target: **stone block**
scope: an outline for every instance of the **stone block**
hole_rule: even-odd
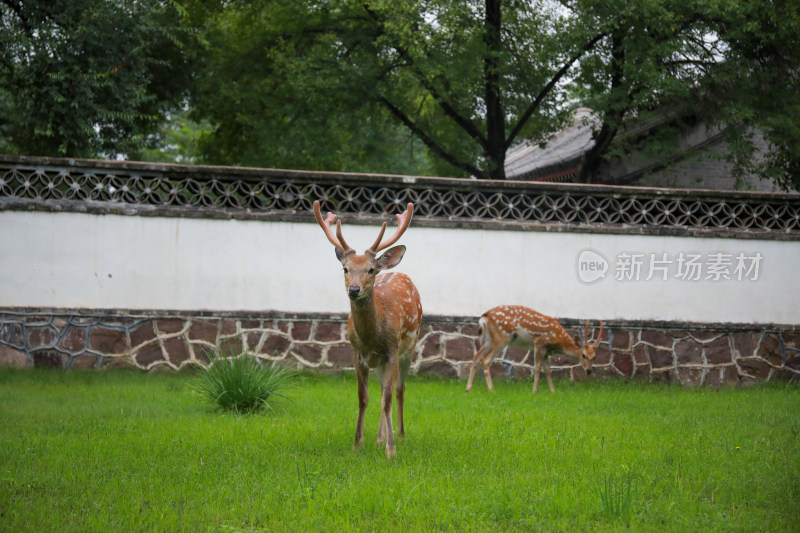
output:
[[[782,369],[778,369],[774,370],[771,376],[771,380],[781,381],[788,382],[800,382],[800,373],[791,370],[787,368]]]
[[[186,325],[186,321],[182,319],[176,318],[171,318],[167,319],[160,319],[155,321],[155,325],[160,334],[172,334],[177,333],[182,331]]]
[[[275,334],[271,334],[266,339],[261,348],[261,353],[275,357],[279,357],[285,354],[287,349],[291,346],[291,341],[287,338],[281,335]]]
[[[128,351],[128,338],[124,330],[111,329],[101,326],[95,326],[88,330],[89,340],[89,347],[91,350],[105,355],[118,354],[124,353]],[[147,336],[148,341],[154,339],[155,337],[151,330],[151,334]],[[143,325],[145,329],[151,327],[150,322]],[[141,339],[146,338],[140,333],[136,338]]]
[[[220,322],[220,336],[229,336],[234,334],[238,331],[237,328],[237,322],[232,319],[222,319]]]
[[[800,351],[800,332],[783,332],[781,336],[787,349]]]
[[[682,385],[687,388],[693,388],[701,385],[703,381],[704,368],[679,367],[677,371],[679,380]]]
[[[135,364],[130,356],[115,356],[111,357],[101,357],[101,363],[100,361],[101,368],[106,369],[129,368],[135,367]]]
[[[700,365],[704,364],[703,357],[703,352],[702,345],[695,341],[690,339],[686,339],[677,342],[675,346],[674,351],[677,361],[679,367],[685,365]]]
[[[177,365],[192,358],[188,346],[184,339],[180,337],[173,338],[164,340],[164,349],[167,355],[167,358],[172,364]]]
[[[710,331],[693,331],[690,336],[699,342],[704,343],[712,341],[720,335],[719,333]]]
[[[770,365],[762,359],[756,358],[743,358],[737,360],[737,365],[739,369],[740,377],[747,377],[754,378],[758,380],[766,380],[769,376],[771,369]]]
[[[102,359],[101,356],[90,354],[85,354],[85,355],[73,357],[71,363],[70,368],[79,369],[92,369],[99,368]]]
[[[31,351],[34,367],[55,368],[65,368],[65,367],[69,360],[68,356],[62,352],[52,349],[41,349]]]
[[[599,344],[595,352],[595,358],[594,363],[598,365],[605,365],[610,364],[612,356],[611,352],[607,344]]]
[[[445,340],[444,349],[444,357],[453,361],[471,361],[475,352],[475,346],[474,341],[463,337],[459,337],[455,338],[449,338]]]
[[[677,379],[673,369],[663,369],[661,370],[653,370],[650,375],[651,377],[651,383],[656,383],[669,384],[674,383],[676,379]]]
[[[612,362],[614,368],[623,376],[628,378],[632,377],[634,370],[634,363],[632,355],[629,353],[615,353]]]
[[[755,346],[757,346],[759,337],[761,335],[750,333],[738,332],[732,334],[734,349],[734,354],[736,358],[742,358],[751,357],[754,353]]]
[[[633,347],[632,354],[634,362],[638,365],[649,364],[649,360],[646,345],[642,344],[637,344]]]
[[[785,363],[785,367],[800,372],[800,352],[794,351],[787,351],[787,358]]]
[[[317,324],[314,336],[314,340],[321,342],[337,342],[342,340],[344,335],[343,330],[343,324],[336,322],[321,322]]]
[[[87,329],[83,327],[68,326],[64,332],[61,340],[58,345],[58,348],[66,352],[73,353],[73,354],[81,352],[86,348],[86,341]]]
[[[139,347],[133,354],[132,358],[136,365],[142,368],[147,368],[152,364],[166,361],[162,350],[160,346],[156,341],[155,343],[146,344]]]
[[[478,329],[478,325],[469,324],[471,325],[465,325],[461,327],[461,334],[465,336],[472,337],[478,337],[479,335]]]
[[[156,338],[156,334],[153,323],[149,321],[145,321],[130,331],[130,337],[131,345],[133,348],[152,341]],[[90,331],[90,339],[92,343],[94,343],[94,338],[95,330],[99,330],[101,328],[93,328]],[[94,349],[93,344],[91,348]]]
[[[441,354],[442,347],[441,344],[441,335],[437,333],[433,333],[428,335],[422,343],[422,347],[421,352],[423,358],[428,358],[437,355]]]
[[[291,355],[313,365],[318,365],[322,360],[323,349],[320,345],[314,344],[294,344],[290,352]]]
[[[242,334],[245,350],[248,351],[256,352],[261,339],[264,332],[256,330],[252,330]]]
[[[354,353],[352,347],[349,343],[342,343],[329,347],[327,354],[327,362],[336,367],[354,367]]]
[[[629,352],[631,349],[631,333],[628,331],[614,331],[613,338],[611,346],[613,350],[618,351]]]
[[[11,368],[25,368],[31,365],[32,362],[24,352],[8,346],[0,345],[0,367]]]
[[[27,345],[30,350],[41,348],[54,347],[59,333],[55,327],[48,325],[46,326],[33,326],[27,328],[27,333],[28,340]]]
[[[773,334],[764,334],[756,351],[757,356],[775,366],[782,366],[783,362],[782,352],[779,339]]]
[[[245,351],[245,347],[243,342],[242,333],[226,336],[220,336],[218,343],[219,352],[227,356],[238,355]]]
[[[620,374],[614,366],[610,364],[606,365],[592,367],[592,375],[587,377],[605,381],[617,379],[620,377]],[[583,368],[582,366],[579,368]]]
[[[20,348],[24,348],[25,346],[24,330],[21,324],[13,322],[9,322],[2,325],[0,329],[0,340],[4,341],[13,346]]]
[[[533,353],[526,349],[514,346],[509,346],[506,351],[504,360],[509,361],[516,363],[522,363],[526,361],[531,353]],[[530,356],[530,361],[533,361],[533,357]],[[501,357],[502,355],[501,353],[496,357]]]
[[[726,335],[715,340],[706,345],[705,349],[706,359],[707,363],[711,365],[729,364],[733,362],[733,358],[731,350],[731,342],[728,336]]]
[[[643,330],[640,335],[641,341],[650,345],[671,351],[674,343],[672,337],[660,331],[648,330]]]
[[[458,371],[456,367],[438,358],[437,360],[423,361],[418,368],[418,374],[424,375],[427,374],[431,374],[448,377],[457,377]],[[475,387],[476,383],[472,385]]]
[[[718,367],[708,369],[704,377],[703,385],[714,388],[717,388],[723,385],[722,380],[722,376],[723,368]]]
[[[670,368],[675,366],[674,356],[671,350],[658,349],[650,347],[647,349],[651,365],[654,371],[658,369]]]
[[[725,366],[720,368],[720,381],[722,385],[731,386],[740,386],[741,381],[737,365],[731,365],[729,366]]]
[[[311,327],[312,325],[310,321],[296,321],[292,323],[291,334],[291,338],[296,341],[306,341],[310,340],[311,336]]]
[[[215,345],[216,345],[219,326],[218,320],[193,320],[187,334],[190,341],[200,341]]]
[[[561,354],[555,354],[549,357],[549,361],[552,367],[571,367],[577,365],[577,358],[571,357]],[[536,363],[532,354],[528,363],[533,366]]]

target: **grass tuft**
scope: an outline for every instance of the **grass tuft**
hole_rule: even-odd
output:
[[[254,413],[262,410],[273,413],[281,407],[281,402],[288,399],[283,391],[297,378],[297,372],[284,367],[271,367],[262,365],[255,356],[247,352],[236,355],[225,354],[218,348],[209,354],[210,364],[199,371],[200,382],[197,388],[198,393],[221,409],[237,413]]]
[[[604,477],[603,484],[600,489],[600,496],[603,514],[607,518],[613,520],[619,519],[629,524],[631,515],[633,494],[632,489],[632,484],[633,476],[632,472],[626,470],[620,477],[614,477],[607,473]]]

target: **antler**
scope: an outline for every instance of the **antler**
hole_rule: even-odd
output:
[[[599,331],[595,342],[594,345],[595,349],[598,346],[600,341],[602,337],[603,327],[603,323],[601,319],[600,324],[600,329]]]
[[[344,241],[341,231],[341,222],[334,213],[328,212],[325,220],[323,220],[320,210],[319,202],[318,200],[314,202],[313,208],[316,220],[324,232],[329,241],[336,247],[345,252],[351,251],[353,249]],[[331,229],[331,224],[336,220],[336,235],[334,235]]]
[[[371,247],[367,251],[367,253],[376,254],[380,251],[389,247],[399,240],[410,224],[413,213],[413,204],[408,202],[407,209],[402,213],[396,215],[398,223],[398,229],[393,236],[386,240],[381,242],[387,225],[386,222],[383,223],[377,239]]]
[[[600,324],[600,328],[595,341],[592,345],[596,348],[598,346],[601,339],[603,328],[603,322],[601,319]],[[587,320],[584,331],[584,342],[588,344],[588,332],[589,320]]]

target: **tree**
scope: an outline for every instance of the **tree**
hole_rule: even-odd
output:
[[[345,13],[332,13],[330,5],[282,0],[263,0],[244,3],[222,3],[201,1],[187,5],[193,29],[202,45],[194,62],[195,80],[191,100],[191,115],[198,120],[208,120],[213,130],[200,138],[201,159],[208,163],[320,170],[363,171],[423,174],[432,172],[424,146],[392,119],[372,97],[364,97],[365,87],[358,85],[364,78],[353,78],[336,56],[336,39],[343,33],[365,39],[372,37],[343,31],[348,22]]]
[[[185,96],[189,79],[178,5],[166,0],[0,0],[0,148],[10,152],[51,156],[90,157],[123,155],[138,149],[144,135],[155,130],[167,110],[178,105]]]
[[[763,160],[761,171],[786,176],[797,160],[797,119],[779,113],[781,105],[797,106],[798,7],[789,0],[561,0],[473,0],[468,2],[392,0],[366,2],[349,0],[291,2],[262,0],[247,6],[234,3],[222,7],[225,16],[213,20],[212,49],[226,43],[248,43],[243,49],[219,52],[226,56],[205,65],[210,74],[223,65],[229,92],[224,99],[209,98],[216,88],[196,93],[196,112],[203,114],[214,108],[216,129],[206,147],[218,157],[254,142],[253,132],[274,129],[276,142],[293,154],[307,151],[310,137],[296,132],[322,126],[325,137],[312,145],[324,152],[357,141],[367,120],[376,131],[393,131],[385,123],[389,115],[421,141],[435,160],[436,171],[503,180],[506,151],[522,138],[544,143],[567,119],[576,105],[590,105],[601,118],[594,148],[582,163],[581,178],[587,181],[630,123],[667,106],[694,111],[695,117],[724,125],[728,136],[735,139],[733,156],[744,167],[753,145],[742,132],[760,129],[773,142],[774,152]]]

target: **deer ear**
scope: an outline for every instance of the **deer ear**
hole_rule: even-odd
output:
[[[402,259],[407,247],[403,245],[399,245],[388,250],[376,260],[376,267],[380,270],[390,269],[398,265]]]
[[[346,258],[354,253],[356,253],[352,250],[344,251],[337,247],[335,249],[336,256],[338,260],[342,263],[344,263],[345,258]]]
[[[583,343],[582,342],[580,338],[579,335],[574,335],[573,338],[574,343],[579,346]]]

